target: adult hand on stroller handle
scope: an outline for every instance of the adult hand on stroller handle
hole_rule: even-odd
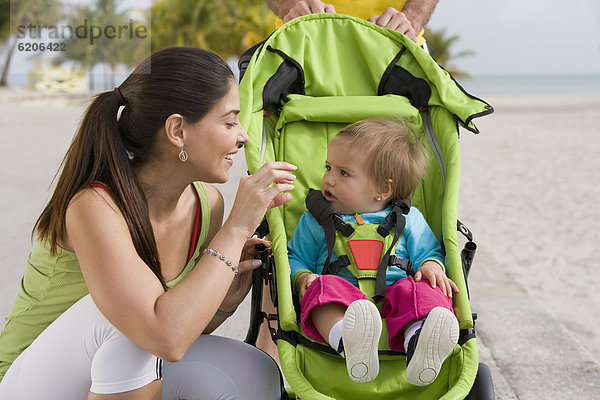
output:
[[[417,42],[417,31],[413,27],[411,22],[406,15],[406,14],[392,7],[388,7],[380,16],[372,16],[367,20],[379,26],[395,30],[405,35],[413,41]]]
[[[268,209],[282,205],[291,199],[291,194],[285,193],[294,189],[293,182],[296,177],[289,171],[294,171],[298,167],[286,162],[270,162],[265,164],[254,173],[254,174],[241,178],[235,200],[228,218],[225,224],[233,226],[242,229],[243,234],[248,238],[253,234]]]
[[[302,1],[298,1],[288,12],[282,19],[284,23],[289,21],[300,16],[305,15],[316,13],[336,13],[335,9],[333,5],[325,3],[319,0],[306,0]]]
[[[239,272],[233,280],[227,293],[219,309],[225,311],[235,310],[247,295],[251,287],[252,281],[252,272],[261,265],[261,261],[254,258],[254,249],[257,244],[264,244],[267,248],[271,248],[271,243],[267,240],[254,237],[246,241],[242,250],[238,266]]]

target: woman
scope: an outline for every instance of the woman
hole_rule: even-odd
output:
[[[33,229],[39,239],[30,255],[20,291],[0,338],[0,399],[111,399],[160,399],[197,399],[240,398],[239,391],[244,390],[244,399],[272,399],[280,397],[279,373],[274,362],[260,351],[230,339],[199,335],[211,332],[233,312],[249,290],[251,270],[258,265],[251,252],[258,239],[249,239],[267,210],[289,201],[295,167],[286,163],[269,163],[251,176],[242,178],[230,215],[222,226],[223,198],[213,186],[201,182],[221,183],[227,181],[233,155],[249,140],[238,121],[239,105],[237,89],[231,70],[219,57],[205,50],[190,48],[171,48],[157,52],[141,63],[119,88],[98,95],[90,105],[66,157],[53,195]],[[163,383],[159,378],[163,359]]]

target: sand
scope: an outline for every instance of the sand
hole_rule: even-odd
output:
[[[542,323],[557,326],[559,347],[562,340],[575,343],[578,352],[575,357],[585,359],[587,376],[594,380],[592,393],[597,393],[600,353],[600,262],[594,253],[599,240],[600,212],[596,203],[600,198],[599,158],[600,148],[600,97],[554,96],[498,96],[479,94],[496,108],[495,114],[475,121],[482,134],[461,131],[462,175],[459,217],[474,233],[479,247],[469,282],[473,309],[481,314],[478,324],[482,340],[482,358],[492,365],[498,398],[543,398],[536,394],[525,395],[515,388],[517,378],[503,377],[510,372],[500,353],[511,343],[502,343],[496,348],[493,342],[523,334],[515,324],[526,325],[533,313],[543,315]],[[0,191],[0,255],[0,315],[7,315],[12,304],[31,244],[30,237],[31,229],[49,195],[48,188],[79,121],[87,101],[87,97],[33,96],[14,90],[0,92]],[[248,301],[216,333],[240,339],[245,337],[248,321]],[[239,179],[245,172],[244,157],[238,157],[229,183],[221,186],[229,208]],[[556,349],[538,348],[541,342],[533,335],[524,339],[527,350],[548,355]],[[510,319],[514,312],[503,305],[519,298],[517,311],[530,309],[518,323]],[[547,365],[547,375],[542,376],[540,387],[554,378],[556,365]],[[507,334],[499,340],[496,332],[505,328]],[[523,389],[532,385],[523,382]]]
[[[532,300],[538,300],[548,308],[577,340],[592,354],[596,361],[600,360],[600,261],[595,254],[599,241],[600,208],[597,203],[600,198],[600,117],[600,98],[564,96],[525,97],[487,96],[486,100],[495,107],[495,114],[475,122],[482,133],[476,136],[464,131],[461,141],[462,171],[459,217],[474,232],[481,256],[475,263],[473,269],[480,270],[473,295],[475,301],[486,296],[486,291],[494,289],[492,270],[502,270],[524,288]]]

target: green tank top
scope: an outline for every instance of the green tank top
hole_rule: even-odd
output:
[[[6,318],[6,324],[0,335],[0,381],[1,381],[12,362],[30,345],[45,328],[76,302],[89,293],[75,253],[58,247],[55,255],[51,255],[47,241],[38,241],[31,251],[27,260],[26,270],[21,281],[21,288],[10,313]],[[193,268],[200,255],[200,250],[207,238],[210,218],[210,206],[205,186],[200,182],[194,182],[194,186],[199,196],[202,222],[193,255],[179,276],[166,284],[170,288],[180,282]]]

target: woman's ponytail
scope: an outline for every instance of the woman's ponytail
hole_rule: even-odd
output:
[[[215,54],[205,50],[196,48],[172,47],[154,53],[143,61],[118,88],[97,95],[88,108],[70,147],[65,156],[54,193],[33,229],[40,239],[48,240],[51,252],[56,252],[59,239],[65,235],[65,217],[68,205],[77,192],[97,182],[106,185],[125,219],[137,253],[155,274],[166,290],[160,264],[157,247],[149,217],[147,201],[134,172],[137,167],[144,164],[152,156],[158,135],[163,129],[166,119],[173,114],[180,114],[187,122],[194,123],[203,118],[215,104],[227,94],[234,82],[233,74],[225,62]],[[117,115],[120,107],[123,107],[119,119]]]
[[[77,133],[62,162],[62,169],[53,195],[37,221],[33,231],[40,237],[47,240],[52,253],[56,252],[58,241],[65,233],[65,218],[68,205],[77,192],[98,182],[105,185],[125,218],[134,245],[138,254],[154,273],[166,290],[165,282],[162,275],[158,253],[149,217],[146,199],[134,175],[128,154],[122,139],[117,118],[118,110],[123,102],[123,97],[119,98],[113,90],[98,94],[88,108]]]

